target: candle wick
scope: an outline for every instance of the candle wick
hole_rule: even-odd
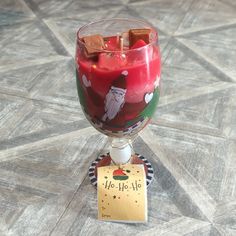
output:
[[[119,41],[120,47],[121,52],[123,52],[124,41],[123,37],[120,37],[120,43]]]
[[[121,44],[120,43],[120,34],[118,32],[116,38],[117,45]]]

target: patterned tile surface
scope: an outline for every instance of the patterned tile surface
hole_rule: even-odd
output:
[[[180,25],[179,26],[177,32],[180,33],[191,31],[196,31],[196,29],[203,29],[207,28],[207,29],[231,23],[236,22],[235,13],[235,8],[229,5],[227,2],[219,0],[194,0],[193,4],[192,4]]]
[[[59,56],[53,45],[50,42],[47,37],[43,34],[42,30],[37,22],[33,22],[29,22],[21,23],[20,24],[6,25],[0,26],[0,52],[1,56],[0,61],[0,70],[5,68],[5,67],[9,66],[10,68],[16,64],[25,64],[32,63],[32,61],[41,60],[45,58],[54,58]]]
[[[1,0],[0,5],[0,200],[0,236],[63,235],[109,235],[214,236],[236,236],[236,82],[235,56],[236,34],[236,1],[224,0],[119,0],[115,1],[53,0]],[[74,52],[76,31],[80,26],[94,20],[112,17],[129,17],[140,18],[150,22],[158,29],[162,56],[162,88],[159,106],[151,124],[141,133],[134,143],[135,150],[147,157],[154,167],[155,178],[148,191],[148,215],[149,219],[147,224],[121,224],[97,221],[97,213],[96,190],[90,185],[87,171],[90,164],[101,152],[107,151],[108,141],[106,137],[92,128],[84,116],[79,105],[75,83]]]
[[[8,24],[21,22],[29,20],[35,17],[35,15],[32,10],[28,7],[24,1],[20,0],[5,0],[0,2],[0,25]]]

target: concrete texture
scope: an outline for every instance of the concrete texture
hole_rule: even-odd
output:
[[[236,236],[236,53],[236,5],[234,1],[226,0],[102,0],[67,0],[0,0],[0,7],[0,235],[28,236],[49,235],[99,235],[224,236]],[[90,164],[107,146],[107,138],[92,128],[86,120],[79,106],[75,82],[74,64],[75,32],[80,26],[93,20],[112,17],[131,17],[142,18],[152,23],[159,31],[162,60],[162,88],[159,106],[151,124],[140,134],[134,145],[137,152],[145,155],[153,165],[155,172],[155,179],[148,190],[149,208],[149,220],[147,224],[123,224],[97,221],[96,189],[90,184],[87,172]]]

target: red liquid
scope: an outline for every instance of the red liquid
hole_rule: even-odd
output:
[[[98,61],[94,61],[83,56],[82,51],[77,48],[76,56],[77,70],[77,86],[81,105],[85,114],[94,127],[100,131],[110,136],[118,136],[131,135],[141,130],[149,121],[154,112],[158,102],[159,96],[160,68],[161,66],[159,48],[155,45],[149,45],[136,50],[124,51],[122,55],[119,51],[115,51],[116,47],[116,41],[114,36],[107,43],[110,50],[114,50],[114,53],[100,53]]]

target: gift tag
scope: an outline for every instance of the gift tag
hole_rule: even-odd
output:
[[[143,165],[127,164],[126,165],[116,166],[107,166],[98,168],[98,183],[97,187],[98,191],[98,219],[102,220],[111,221],[116,221],[132,223],[140,223],[147,222],[147,201],[146,182],[146,178],[145,171]]]

